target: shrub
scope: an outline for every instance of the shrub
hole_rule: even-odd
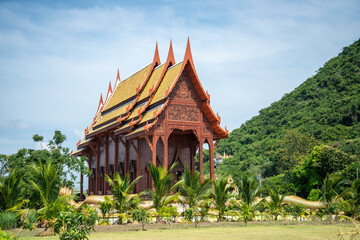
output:
[[[6,212],[0,215],[0,228],[3,229],[10,229],[15,227],[17,222],[16,213],[10,212]]]
[[[144,232],[144,224],[148,222],[149,222],[150,215],[149,211],[143,208],[138,208],[140,209],[134,209],[132,213],[133,220],[135,220],[141,223],[141,228]]]
[[[0,239],[3,240],[14,240],[17,238],[13,236],[9,234],[8,234],[4,231],[1,230],[1,227],[0,229]]]
[[[30,231],[34,229],[37,222],[37,215],[35,210],[28,210],[30,211],[26,211],[23,215],[23,217],[22,224],[24,229],[29,229]]]
[[[99,208],[102,214],[103,220],[105,220],[106,214],[107,214],[112,210],[113,202],[108,196],[105,196],[105,200],[104,202],[100,202],[100,208]]]
[[[94,221],[97,217],[95,211],[91,211],[90,212],[88,208],[84,213],[82,208],[79,211],[75,210],[71,210],[70,212],[63,214],[61,212],[55,224],[54,232],[60,235],[60,240],[81,240],[88,239],[87,237],[91,231],[94,231],[94,227],[95,221]]]

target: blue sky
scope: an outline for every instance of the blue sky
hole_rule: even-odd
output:
[[[22,147],[37,148],[32,141],[32,134],[40,134],[49,139],[56,128],[68,136],[67,146],[74,149],[85,128],[90,124],[96,110],[100,94],[106,95],[109,80],[114,84],[118,67],[122,80],[152,61],[156,41],[158,41],[161,61],[165,63],[170,39],[172,39],[176,61],[181,61],[184,55],[187,37],[190,36],[193,56],[198,75],[204,87],[211,95],[211,106],[222,118],[222,127],[226,125],[229,130],[236,128],[273,102],[278,100],[313,75],[325,62],[339,53],[343,47],[352,43],[360,37],[360,1],[339,1],[75,1],[0,1],[0,154],[12,154]]]

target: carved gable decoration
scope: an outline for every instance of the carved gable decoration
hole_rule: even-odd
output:
[[[203,114],[203,122],[206,123],[210,123],[205,114]]]
[[[200,100],[199,99],[195,91],[191,82],[191,81],[187,75],[188,74],[184,71],[180,77],[171,95],[171,98],[174,99],[185,100],[189,100],[193,102],[197,102]]]
[[[171,105],[169,106],[168,107],[168,116],[169,120],[188,121],[199,121],[200,119],[200,111],[198,107],[196,106],[173,105]]]
[[[205,125],[204,127],[203,125],[203,134],[206,135],[211,135],[213,132],[210,126]]]

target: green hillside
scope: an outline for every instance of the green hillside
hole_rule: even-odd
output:
[[[313,151],[313,147],[321,144],[338,146],[338,150],[353,156],[357,154],[353,146],[359,144],[360,132],[360,39],[344,49],[340,54],[327,62],[324,66],[320,68],[314,76],[308,79],[293,91],[284,95],[282,99],[259,111],[259,115],[246,122],[239,128],[234,130],[229,134],[229,138],[221,141],[218,145],[217,152],[233,155],[233,157],[227,160],[217,169],[217,173],[233,175],[235,177],[246,172],[251,172],[257,174],[261,173],[266,177],[277,175],[289,170],[302,163],[307,156]]]

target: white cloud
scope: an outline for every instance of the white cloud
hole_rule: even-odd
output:
[[[19,130],[21,131],[26,130],[30,128],[29,124],[19,119],[10,119],[12,120],[2,121],[0,119],[0,130],[15,130],[13,129]]]
[[[77,138],[79,139],[83,139],[85,135],[84,136],[84,131],[81,131],[77,129],[74,129],[74,133]]]
[[[50,149],[48,145],[48,144],[45,143],[41,141],[39,142],[35,142],[35,149],[38,150],[46,150],[44,149],[48,150]]]

